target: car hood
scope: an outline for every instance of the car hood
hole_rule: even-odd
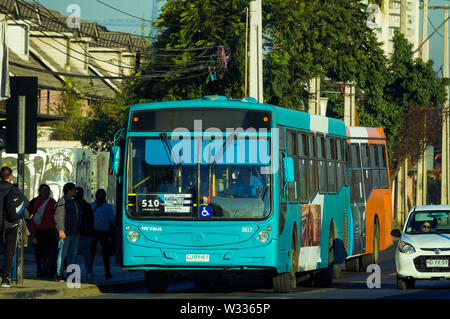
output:
[[[403,234],[400,240],[413,245],[416,248],[450,248],[450,234]]]

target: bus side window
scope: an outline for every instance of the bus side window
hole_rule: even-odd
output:
[[[342,146],[341,139],[336,139],[336,181],[337,183],[336,188],[338,192],[340,190],[344,183],[344,166],[343,161]]]
[[[351,152],[350,151],[351,162],[350,160],[351,166],[351,203],[360,203],[364,202],[364,191],[362,183],[362,176],[361,163],[360,148],[359,144],[351,144],[350,148]]]
[[[370,169],[369,148],[368,143],[363,143],[365,144],[361,144],[361,159],[363,170],[363,180],[366,197],[371,193],[372,187],[372,174]]]
[[[384,145],[380,144],[378,146],[378,152],[380,168],[380,186],[383,188],[389,188],[389,184],[387,167],[386,154],[386,150]]]
[[[379,188],[380,186],[379,169],[377,149],[377,145],[375,144],[370,144],[369,148],[370,154],[370,164],[371,172],[372,176],[373,188]]]
[[[328,193],[332,194],[336,193],[336,183],[335,162],[335,157],[336,153],[335,148],[335,140],[332,136],[327,136],[326,139],[326,157],[327,161],[326,165],[327,169],[327,189]]]
[[[295,178],[294,182],[290,182],[288,185],[288,195],[289,203],[294,203],[298,201],[298,191],[297,187],[298,177],[298,169],[299,171],[298,162],[298,158],[297,153],[298,155],[297,145],[296,132],[288,129],[287,134],[287,153],[289,157],[293,157],[294,158],[294,162]]]
[[[308,150],[308,169],[309,191],[309,200],[312,201],[314,197],[319,190],[318,185],[317,159],[316,140],[316,136],[311,132],[308,136],[309,145]]]
[[[318,162],[319,192],[322,194],[327,193],[327,179],[326,172],[325,151],[325,142],[324,137],[321,133],[316,135],[317,139],[317,146]]]
[[[278,170],[279,182],[279,190],[280,202],[282,203],[286,203],[286,196],[284,186],[285,186],[284,179],[284,170],[283,159],[285,156],[285,143],[284,138],[285,136],[284,131],[284,127],[280,126],[278,127],[279,137],[279,166]]]
[[[306,158],[308,153],[309,146],[307,136],[305,132],[299,132],[297,136],[298,138],[298,151],[299,157],[298,161],[299,177],[299,194],[300,202],[305,203],[309,202],[309,195],[308,193],[309,189],[309,185],[308,174],[309,176],[308,167],[308,162]]]
[[[345,139],[342,140],[342,145],[344,164],[344,182],[347,187],[349,184],[349,164],[348,166],[349,160],[348,151],[348,147],[347,143]]]

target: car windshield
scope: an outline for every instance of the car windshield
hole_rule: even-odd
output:
[[[434,211],[416,211],[412,213],[408,221],[406,229],[406,234],[425,234],[429,233],[442,234],[446,234],[450,233],[450,211],[446,211],[438,210]]]
[[[270,213],[271,191],[271,181],[270,166],[257,159],[252,161],[247,158],[237,159],[240,155],[248,152],[251,143],[247,140],[243,140],[241,150],[238,142],[232,142],[221,152],[224,142],[217,143],[216,153],[209,150],[213,142],[203,141],[202,146],[198,146],[197,141],[188,142],[184,151],[178,148],[179,144],[172,140],[163,138],[130,139],[128,160],[127,179],[127,211],[130,217],[171,219],[175,218],[192,219],[206,218],[211,219],[259,219],[267,217]],[[221,156],[221,160],[208,163],[209,159]],[[269,141],[265,140],[265,151],[269,152]],[[204,158],[199,161],[193,160],[199,155]],[[226,160],[232,149],[231,160]],[[196,150],[196,146],[201,147],[201,153]],[[185,158],[179,162],[179,154]]]

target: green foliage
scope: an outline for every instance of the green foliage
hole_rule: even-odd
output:
[[[96,151],[108,151],[112,145],[115,132],[121,128],[125,127],[128,116],[129,105],[125,104],[123,94],[119,94],[114,103],[112,102],[97,100],[92,103],[86,120],[82,128],[81,143],[86,146]]]
[[[394,54],[388,59],[384,54],[374,32],[367,25],[368,15],[365,5],[358,0],[263,0],[264,72],[264,102],[295,109],[303,110],[308,98],[308,85],[311,78],[322,77],[322,91],[339,91],[336,82],[354,82],[356,86],[356,101],[360,126],[383,127],[386,135],[391,167],[395,173],[397,164],[412,153],[414,159],[418,151],[433,140],[433,132],[416,129],[427,123],[437,129],[439,125],[439,113],[435,111],[445,102],[445,85],[448,80],[439,79],[433,70],[432,61],[425,63],[413,58],[412,47],[400,33],[396,32],[394,38]],[[83,127],[82,142],[94,149],[104,149],[110,146],[115,130],[125,125],[127,110],[130,104],[146,102],[199,98],[204,95],[217,94],[235,98],[244,97],[245,36],[247,0],[231,0],[227,1],[211,0],[167,0],[156,23],[159,31],[144,69],[135,74],[142,75],[164,74],[164,79],[134,79],[125,84],[114,105],[95,104]],[[343,118],[343,99],[340,94],[323,94],[329,98],[328,115]],[[227,48],[227,68],[223,68],[217,60],[217,48],[220,44]],[[209,76],[209,71],[217,71],[218,79],[212,82]],[[385,2],[378,0],[370,2],[382,6]]]
[[[382,72],[385,68],[386,60],[373,32],[367,27],[366,22],[368,18],[364,5],[355,0],[322,1],[318,0],[273,0],[264,2],[264,8],[267,34],[265,48],[268,52],[265,58],[265,100],[273,104],[291,108],[297,108],[302,105],[301,100],[308,96],[306,90],[309,79],[316,77],[327,78],[333,81],[356,81],[360,84],[380,80]]]
[[[359,100],[360,111],[359,115],[362,126],[372,126],[383,127],[386,135],[391,169],[394,178],[398,166],[405,158],[410,157],[414,163],[427,146],[433,143],[440,131],[440,114],[439,109],[444,103],[446,99],[445,85],[449,83],[447,79],[438,78],[433,68],[433,60],[426,63],[419,59],[414,59],[413,55],[412,46],[400,32],[396,31],[393,38],[394,46],[394,51],[387,64],[387,68],[382,73],[382,81],[369,83],[362,87],[365,93],[365,100]]]
[[[141,74],[165,74],[165,78],[161,80],[134,80],[125,87],[127,104],[150,101],[159,101],[200,98],[205,95],[216,94],[225,95],[231,97],[242,97],[245,48],[245,11],[248,1],[242,0],[219,1],[215,0],[194,0],[190,1],[174,0],[169,0],[163,7],[162,13],[156,23],[159,30],[158,36],[152,47],[155,53],[148,56],[149,60],[145,70]],[[227,69],[221,68],[220,51],[216,48],[222,45],[227,49]],[[209,71],[216,71],[218,79],[213,82],[209,76]]]
[[[61,93],[55,106],[55,110],[61,115],[64,116],[64,120],[56,124],[54,133],[52,137],[57,140],[80,140],[81,129],[85,122],[85,118],[83,115],[83,105],[81,101],[85,99],[85,95],[80,90],[81,84],[73,79],[71,78],[66,78],[63,84]]]

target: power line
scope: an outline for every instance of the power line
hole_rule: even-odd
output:
[[[144,21],[152,23],[154,23],[150,20],[149,20],[142,18],[139,17],[131,14],[127,12],[123,11],[108,4],[102,1],[98,0],[96,0],[97,2],[114,10],[124,14],[131,17]]]
[[[98,61],[112,65],[115,67],[118,67],[137,71],[142,70],[146,70],[146,68],[138,68],[132,67],[125,65],[118,65],[105,60],[99,59],[93,56],[82,47],[81,48],[85,53],[76,50],[66,45],[59,43],[62,46],[68,49],[85,57]],[[40,39],[40,37],[34,37],[39,41],[45,44],[62,53],[67,54],[67,53],[53,45]],[[97,69],[105,71],[109,73],[117,74],[118,75],[122,75],[119,73],[105,69],[99,66],[93,66]],[[52,37],[40,29],[35,28],[45,36],[50,38]],[[156,63],[160,66],[174,66],[174,63],[170,64]],[[5,13],[6,16],[13,21],[20,22],[9,15]],[[85,61],[73,56],[70,57],[81,62],[85,63]],[[197,65],[198,63],[191,63],[187,65]],[[160,55],[162,56],[173,57],[172,55]],[[191,62],[193,62],[198,59],[194,57]],[[23,21],[27,25],[31,27],[32,25]],[[212,57],[216,57],[219,55],[217,54]],[[211,48],[215,48],[213,45]],[[202,62],[200,59],[199,63]],[[206,59],[204,62],[207,62]],[[151,55],[153,56],[157,54]]]
[[[38,68],[10,61],[10,65],[16,66],[21,68],[39,72],[45,73],[62,76],[78,78],[97,79],[147,79],[158,78],[194,71],[204,70],[208,67],[200,67],[186,68],[181,71],[185,72],[166,72],[165,74],[157,75],[146,74],[142,75],[134,76],[122,76],[118,77],[112,76],[100,76],[80,74],[70,73],[64,72],[60,72]]]
[[[217,48],[220,46],[209,46],[194,48],[175,48],[171,49],[161,48],[151,48],[139,46],[135,46],[135,48],[149,51],[151,53],[152,50],[169,51],[191,51],[207,49],[215,47]],[[35,4],[45,9],[48,15],[43,14],[43,16],[63,27],[71,32],[75,32],[73,28],[69,28],[66,24],[61,22],[59,18],[55,16],[52,12],[35,0],[32,0]],[[81,29],[76,29],[78,32],[89,37],[96,38],[102,40],[106,42],[112,42],[121,45],[125,47],[129,47],[130,43],[124,43],[116,40],[110,39],[105,38],[100,36],[94,35],[81,30]],[[34,8],[29,6],[26,2],[20,2],[26,7],[34,10]],[[143,37],[139,36],[127,34],[125,35],[136,37]],[[18,1],[20,0],[15,0]],[[107,34],[109,33],[104,33]]]

